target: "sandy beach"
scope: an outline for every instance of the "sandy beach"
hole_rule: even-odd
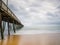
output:
[[[40,34],[29,34],[25,35],[27,34],[23,35],[15,35],[7,36],[4,40],[0,40],[0,45],[60,45],[60,33],[44,33]]]

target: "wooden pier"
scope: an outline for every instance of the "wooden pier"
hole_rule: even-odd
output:
[[[4,27],[5,27],[3,22],[2,21],[7,22],[8,30],[8,35],[10,35],[10,31],[9,26],[11,22],[13,24],[12,28],[13,27],[14,34],[16,32],[15,29],[15,25],[21,26],[22,29],[23,25],[22,24],[17,17],[15,15],[9,8],[2,0],[0,0],[0,29],[1,35],[1,39],[4,39]],[[8,2],[7,1],[7,3],[8,3]],[[3,26],[2,24],[3,23]],[[2,29],[2,27],[3,27],[3,28]]]

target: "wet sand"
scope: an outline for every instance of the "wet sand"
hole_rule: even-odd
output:
[[[21,35],[15,35],[7,36],[4,40],[0,40],[0,45],[60,45],[60,33],[45,33],[41,34],[33,34]]]

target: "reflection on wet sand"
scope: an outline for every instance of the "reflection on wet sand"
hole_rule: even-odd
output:
[[[0,45],[18,45],[19,41],[20,42],[19,38],[20,40],[20,36],[16,35],[12,35],[12,36],[5,37],[7,38],[3,40],[0,40]]]
[[[5,39],[4,40],[0,40],[0,45],[60,45],[60,33],[47,33],[43,34],[37,34],[33,35],[35,34],[31,35],[32,34],[28,35],[13,35],[9,37],[9,36]]]

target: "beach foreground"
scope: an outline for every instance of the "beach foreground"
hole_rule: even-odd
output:
[[[21,35],[15,35],[7,36],[4,40],[0,40],[0,45],[60,45],[60,33],[44,33],[40,34],[33,34]]]

